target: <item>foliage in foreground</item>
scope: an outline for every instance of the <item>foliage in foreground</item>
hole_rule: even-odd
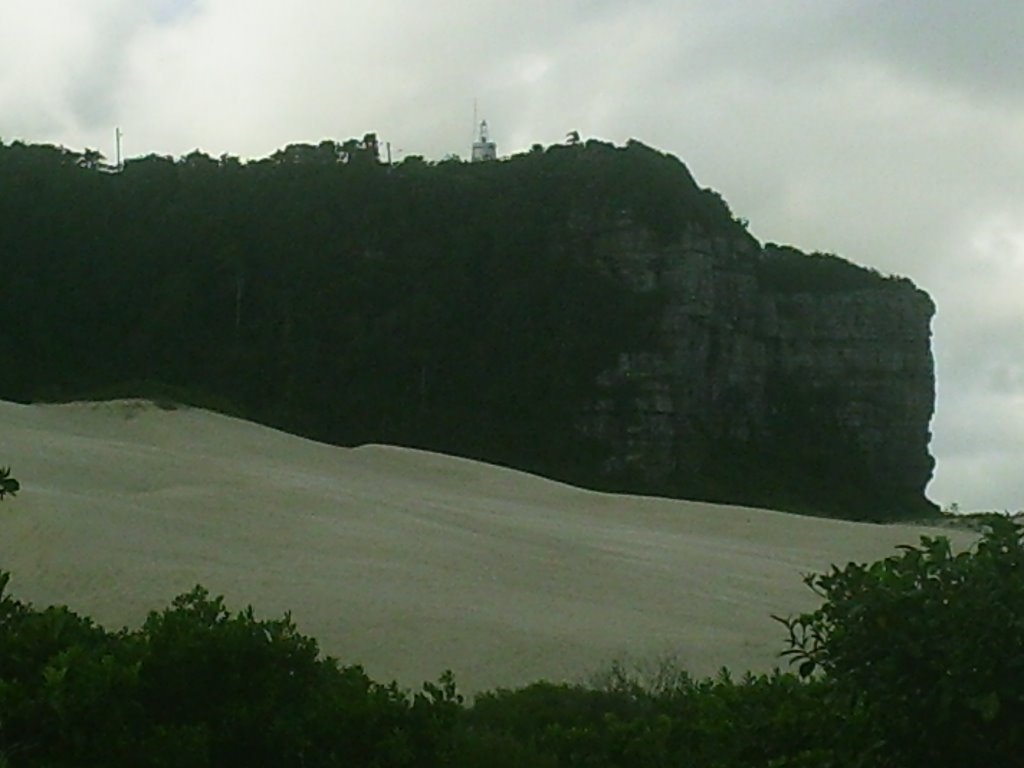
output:
[[[690,766],[787,768],[898,767],[961,765],[1014,766],[1024,745],[1024,545],[1019,527],[996,519],[975,549],[954,555],[945,539],[930,539],[873,565],[852,564],[806,580],[825,600],[817,611],[782,621],[790,628],[789,651],[801,672],[696,680],[681,671],[648,683],[616,669],[603,684],[587,686],[539,682],[521,689],[488,692],[466,706],[448,673],[416,694],[370,680],[361,668],[320,656],[316,642],[300,634],[287,616],[274,622],[257,619],[250,608],[232,616],[221,601],[198,587],[149,617],[141,628],[110,633],[64,608],[34,609],[3,594],[9,575],[0,574],[0,765],[17,766],[437,766],[535,767]]]
[[[817,611],[784,621],[790,632],[790,654],[806,677],[819,670],[851,707],[866,710],[886,753],[895,757],[897,766],[954,764],[1009,765],[1024,751],[1024,531],[1013,519],[994,515],[987,520],[988,529],[974,549],[954,554],[947,538],[922,537],[921,546],[904,546],[901,553],[869,565],[851,564],[826,574],[810,575],[804,581],[825,600]]]

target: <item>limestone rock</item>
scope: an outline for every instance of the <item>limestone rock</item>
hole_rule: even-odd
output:
[[[801,254],[793,249],[761,245],[748,236],[709,236],[694,226],[670,244],[661,244],[641,227],[624,220],[600,235],[594,251],[621,274],[633,291],[661,291],[664,297],[657,340],[648,348],[622,351],[615,366],[598,377],[599,395],[582,407],[579,429],[609,448],[603,471],[611,482],[648,491],[869,518],[913,517],[935,509],[923,494],[935,464],[928,450],[935,389],[929,327],[935,308],[929,296],[906,279],[885,277],[830,256]]]

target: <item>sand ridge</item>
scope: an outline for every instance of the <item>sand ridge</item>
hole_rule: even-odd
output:
[[[277,617],[289,609],[300,627],[343,663],[362,663],[373,677],[415,687],[450,667],[465,691],[524,684],[537,679],[580,679],[618,658],[646,660],[669,656],[695,674],[712,674],[719,668],[767,670],[778,664],[785,631],[769,616],[814,608],[817,600],[801,582],[801,573],[892,554],[897,543],[916,543],[924,529],[831,521],[737,507],[590,492],[513,470],[417,450],[383,446],[331,447],[231,417],[191,408],[164,409],[142,401],[29,406],[0,402],[0,464],[11,465],[24,490],[1,505],[0,568],[12,571],[11,593],[40,605],[63,603],[112,628],[135,624],[199,582],[237,609],[252,604],[260,616]],[[944,532],[965,545],[969,534]]]

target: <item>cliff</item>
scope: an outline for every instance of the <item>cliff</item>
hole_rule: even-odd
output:
[[[681,160],[630,140],[623,148],[597,141],[535,149],[497,162],[380,162],[373,135],[362,141],[294,145],[257,162],[202,156],[133,158],[119,174],[100,173],[87,157],[62,148],[0,143],[0,188],[20,191],[0,198],[0,272],[6,288],[0,311],[5,357],[0,373],[0,398],[19,400],[152,396],[206,405],[334,444],[394,443],[487,460],[591,487],[751,504],[819,514],[894,519],[933,511],[923,492],[933,465],[927,449],[934,388],[929,339],[930,299],[905,279],[887,278],[839,258],[756,242],[715,191],[699,187]]]
[[[610,448],[603,467],[609,479],[625,487],[641,485],[652,491],[809,511],[831,509],[848,516],[881,519],[932,513],[935,507],[923,496],[934,465],[928,449],[934,401],[934,377],[929,324],[935,308],[929,296],[906,279],[886,278],[828,255],[805,255],[791,248],[763,247],[747,235],[712,236],[692,225],[671,243],[661,246],[647,230],[626,219],[600,234],[597,249],[605,263],[617,268],[633,291],[659,293],[663,298],[656,341],[643,350],[621,350],[617,364],[599,375],[600,394],[584,406],[578,427]]]

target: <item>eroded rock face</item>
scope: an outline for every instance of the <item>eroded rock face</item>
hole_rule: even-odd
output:
[[[660,331],[648,348],[621,352],[617,366],[599,376],[600,395],[584,407],[580,429],[611,448],[604,468],[609,478],[658,492],[868,518],[908,517],[934,511],[923,494],[934,465],[928,449],[935,388],[929,324],[935,309],[929,296],[905,279],[886,278],[843,263],[860,274],[848,284],[803,287],[773,273],[772,266],[783,251],[792,259],[796,251],[760,245],[750,237],[708,237],[694,227],[670,245],[660,245],[645,230],[625,222],[599,236],[594,251],[636,291],[659,291],[663,297]]]

